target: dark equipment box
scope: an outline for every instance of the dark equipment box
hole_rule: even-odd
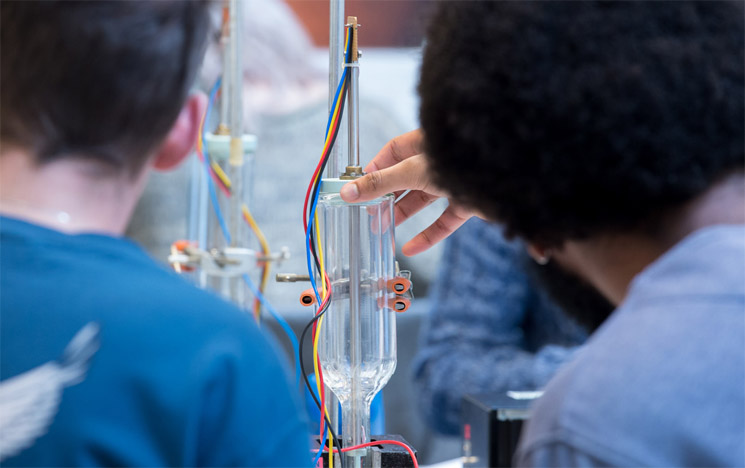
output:
[[[529,408],[541,392],[509,392],[496,394],[466,395],[463,400],[462,409],[463,433],[463,468],[511,467],[513,457],[517,448],[519,438],[523,423],[528,417]]]

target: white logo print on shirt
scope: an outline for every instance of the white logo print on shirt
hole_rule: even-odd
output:
[[[91,322],[87,324],[77,333],[66,347],[60,360],[49,362],[24,373],[0,382],[0,461],[15,455],[32,444],[35,440],[46,432],[51,424],[58,410],[64,388],[82,382],[90,364],[90,360],[99,348],[99,325]]]

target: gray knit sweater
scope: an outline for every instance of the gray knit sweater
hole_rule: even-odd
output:
[[[429,424],[438,432],[455,435],[460,433],[460,407],[463,394],[538,389],[548,381],[559,366],[573,355],[576,346],[585,340],[586,332],[571,320],[542,292],[537,290],[530,277],[523,271],[524,249],[518,242],[508,242],[503,237],[500,228],[474,218],[448,239],[441,262],[440,271],[431,293],[433,307],[421,336],[420,350],[414,365],[415,382],[418,388],[420,408]]]

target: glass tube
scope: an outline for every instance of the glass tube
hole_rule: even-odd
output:
[[[251,190],[252,186],[253,162],[256,143],[255,137],[251,135],[244,135],[242,145],[243,156],[241,166],[230,166],[228,148],[232,139],[229,135],[208,136],[208,140],[218,138],[222,144],[218,146],[219,150],[211,153],[214,161],[218,163],[229,176],[232,188],[232,194],[229,198],[215,186],[215,190],[225,225],[230,233],[231,243],[227,243],[214,209],[210,207],[205,214],[205,219],[207,224],[206,235],[206,242],[200,246],[205,245],[207,250],[216,249],[221,251],[228,247],[240,247],[257,249],[258,245],[248,226],[242,219],[242,204],[247,204],[250,210],[252,197]],[[252,302],[252,294],[241,276],[227,277],[210,276],[202,273],[201,284],[215,291],[226,299],[235,303],[242,308],[250,309]],[[204,186],[203,197],[207,198],[210,205],[209,194]]]
[[[339,400],[342,407],[342,425],[341,438],[345,447],[370,442],[370,404],[373,398],[386,384],[394,372],[396,365],[396,337],[395,312],[388,304],[395,295],[388,287],[395,274],[393,207],[393,195],[388,195],[367,203],[346,204],[337,193],[322,195],[319,201],[319,211],[322,218],[322,237],[326,272],[333,288],[330,305],[324,316],[319,339],[319,353],[325,382]],[[348,467],[372,466],[368,448],[345,453]]]

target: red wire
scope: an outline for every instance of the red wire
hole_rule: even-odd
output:
[[[228,197],[232,196],[230,191],[222,182],[213,171],[211,171],[211,175],[219,189]]]
[[[323,435],[325,431],[325,419],[324,415],[325,411],[325,390],[323,384],[322,375],[319,375],[320,389],[320,399],[321,407],[320,411],[321,411],[319,434],[320,439],[318,440],[323,440]],[[319,367],[319,374],[321,373]]]
[[[412,449],[406,444],[400,441],[388,440],[378,440],[350,447],[344,448],[340,451],[345,452],[373,446],[380,445],[396,445],[405,449],[411,457],[414,467],[414,468],[418,468],[418,462]],[[320,364],[320,356],[318,356],[318,378],[321,385],[321,423],[320,440],[323,440],[323,436],[325,423],[324,415],[325,393],[323,379],[322,368]],[[330,299],[331,295],[331,286],[329,277],[325,274],[325,280],[327,285],[327,289],[329,292],[318,310],[323,310]],[[314,323],[313,338],[315,340],[316,329]],[[339,453],[338,449],[334,449],[334,453]]]
[[[320,360],[320,355],[317,355],[318,380],[320,385],[320,400],[321,404],[320,413],[320,440],[322,440],[325,429],[325,421],[324,417],[325,407],[325,392],[323,376]],[[323,309],[329,301],[331,296],[330,291],[330,278],[325,273],[325,281],[329,292],[319,308],[319,311]],[[316,328],[317,321],[316,320],[313,327],[312,338],[315,343]]]
[[[340,451],[345,452],[356,450],[363,448],[370,447],[378,445],[396,445],[402,447],[407,451],[411,458],[413,462],[414,468],[418,468],[418,462],[416,457],[412,449],[406,444],[402,442],[393,440],[379,440],[345,448]],[[333,449],[334,453],[338,453],[338,449]]]
[[[308,215],[307,210],[311,191],[320,169],[325,158],[325,154],[324,154],[315,170],[312,178],[307,189],[304,203],[303,214],[303,221],[306,235],[309,227],[307,216]]]
[[[314,172],[313,176],[306,192],[305,201],[304,200],[303,218],[305,229],[305,233],[307,234],[308,227],[307,212],[308,203],[313,185],[319,175],[320,170],[325,159],[327,154],[332,150],[330,144],[328,148],[327,146]],[[338,112],[335,118],[331,124],[332,129],[336,127],[341,117],[341,112]],[[328,142],[325,142],[324,145],[325,147]]]
[[[217,176],[211,167],[209,171],[213,179],[216,184],[227,197],[231,197],[231,192],[223,183],[221,179]],[[196,152],[201,162],[204,162],[204,156],[201,151],[197,149]]]

